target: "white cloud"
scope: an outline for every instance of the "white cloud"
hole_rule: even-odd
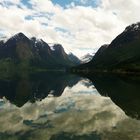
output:
[[[138,0],[127,0],[129,1],[121,0],[116,1],[112,0],[103,0],[99,7],[96,8],[80,6],[75,6],[74,4],[70,6],[66,9],[58,5],[54,5],[50,0],[31,0],[29,1],[32,6],[32,9],[29,9],[18,0],[1,0],[1,3],[6,3],[10,2],[13,5],[6,5],[0,4],[0,10],[1,15],[0,18],[0,30],[5,34],[9,36],[14,34],[20,31],[24,32],[27,36],[36,36],[42,38],[47,42],[57,42],[62,44],[67,51],[67,52],[71,51],[80,56],[86,53],[91,52],[98,49],[102,44],[109,43],[120,33],[123,31],[126,26],[132,23],[137,22],[140,18],[139,11],[140,13],[140,4]],[[60,28],[65,30],[56,30],[56,28]],[[29,16],[29,21],[25,18]],[[47,24],[47,26],[43,25]]]
[[[20,2],[20,0],[1,0],[0,3],[5,4],[3,5],[7,5],[9,3],[15,4],[19,4]]]
[[[138,0],[126,0],[128,1],[123,0],[119,0],[115,1],[111,0],[104,0],[106,1],[102,1],[102,8],[106,11],[111,11],[116,13],[119,20],[123,20],[122,21],[126,22],[126,24],[128,24],[136,22],[140,19],[140,15],[138,14],[140,11],[140,4]]]
[[[65,132],[79,134],[88,134],[93,132],[93,131],[97,132],[101,134],[106,130],[107,131],[112,132],[112,126],[118,126],[118,123],[121,124],[127,119],[130,123],[135,122],[128,118],[122,110],[112,102],[110,98],[101,96],[97,94],[86,93],[79,93],[79,90],[74,87],[74,94],[69,94],[71,89],[67,89],[67,93],[58,98],[46,98],[39,102],[32,104],[27,102],[23,107],[19,108],[8,102],[7,100],[3,102],[3,105],[1,105],[0,118],[1,125],[0,128],[0,132],[4,132],[7,134],[14,134],[19,132],[23,132],[26,134],[29,132],[36,132],[36,136],[37,136],[39,140],[43,139],[39,136],[46,134],[44,137],[46,139],[52,135],[57,134],[64,131]],[[47,127],[43,127],[49,120],[49,124],[53,124],[53,129]],[[137,127],[140,125],[139,121],[133,126]],[[27,125],[24,121],[30,121],[31,119],[31,123]],[[124,130],[132,130],[130,127]],[[33,127],[33,125],[37,125],[39,127]],[[79,83],[78,86],[82,86]]]

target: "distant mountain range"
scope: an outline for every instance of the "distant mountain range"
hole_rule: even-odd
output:
[[[34,37],[30,38],[26,37],[23,33],[19,33],[10,38],[6,41],[2,40],[0,42],[0,75],[5,73],[5,75],[10,74],[16,72],[26,71],[31,70],[31,71],[45,69],[65,69],[73,67],[74,71],[76,69],[82,70],[81,69],[89,71],[118,72],[140,72],[140,23],[136,23],[129,26],[109,44],[104,44],[106,45],[101,46],[94,56],[92,54],[88,54],[82,57],[81,60],[78,57],[71,53],[67,54],[61,44],[56,44],[50,45],[41,39],[38,39]]]
[[[81,64],[82,62],[79,58],[72,53],[69,53],[68,55],[69,59],[77,65]]]
[[[92,60],[93,56],[93,54],[89,54],[89,53],[81,57],[81,63],[84,63],[82,64],[87,63]]]
[[[0,42],[0,70],[2,74],[2,71],[6,71],[10,72],[15,71],[15,68],[19,70],[23,70],[34,69],[38,68],[39,69],[62,69],[66,68],[80,64],[80,60],[73,54],[72,53],[69,55],[65,52],[63,47],[59,44],[49,45],[44,41],[42,39],[38,39],[34,37],[33,37],[30,39],[27,37],[22,33],[19,33],[10,38],[6,41],[2,40]]]
[[[86,69],[90,71],[102,71],[107,72],[105,71],[120,72],[140,72],[140,23],[136,23],[129,26],[119,35],[110,43],[112,44],[108,44],[101,46],[94,56],[91,61],[85,64],[78,66],[77,70],[78,69]]]

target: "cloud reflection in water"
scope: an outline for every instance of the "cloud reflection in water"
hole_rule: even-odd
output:
[[[131,140],[135,138],[136,140],[140,139],[140,123],[138,120],[132,119],[125,115],[125,113],[117,106],[113,103],[109,97],[104,97],[98,94],[95,90],[93,86],[90,87],[86,90],[86,86],[82,86],[84,81],[80,81],[79,83],[72,88],[66,88],[63,95],[57,98],[53,97],[46,98],[41,101],[37,101],[34,103],[27,102],[24,106],[20,107],[21,108],[15,106],[5,99],[0,101],[0,139],[5,140],[45,140],[61,140],[65,139],[70,140],[84,140],[82,139],[90,140],[94,138],[96,140],[113,140],[111,139],[118,140],[123,140],[127,138],[127,140]],[[84,95],[81,91],[87,91]]]

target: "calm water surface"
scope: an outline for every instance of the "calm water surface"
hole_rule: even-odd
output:
[[[19,78],[0,80],[0,140],[140,140],[140,77],[129,77],[105,75],[101,75],[97,76],[89,75],[85,78],[77,76],[64,74],[65,73],[41,73]]]

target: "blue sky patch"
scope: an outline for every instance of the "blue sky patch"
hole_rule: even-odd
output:
[[[53,0],[51,1],[55,4],[58,4],[63,7],[66,8],[69,4],[70,6],[72,2],[73,4],[74,2],[75,6],[83,6],[87,7],[90,6],[95,8],[99,6],[100,2],[100,0]]]
[[[32,9],[32,6],[29,2],[29,0],[21,0],[21,2],[25,5],[27,6],[25,7],[29,7],[27,8]]]
[[[41,13],[36,13],[33,15],[29,15],[24,18],[27,20],[33,20],[37,17],[44,17],[48,19],[49,20],[51,20],[51,17],[55,14],[48,12],[39,12]]]

